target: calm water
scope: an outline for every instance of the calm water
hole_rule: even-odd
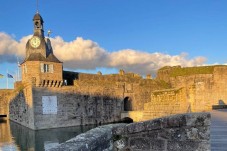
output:
[[[6,120],[4,120],[0,119],[0,151],[42,151],[51,147],[58,144],[62,143],[71,138],[76,136],[81,133],[88,131],[90,129],[96,127],[94,126],[81,126],[65,128],[52,129],[35,131],[29,129],[13,122]]]

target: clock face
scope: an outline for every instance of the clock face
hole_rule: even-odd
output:
[[[40,37],[34,36],[30,41],[30,45],[34,48],[40,47],[39,46],[41,42],[39,38]]]

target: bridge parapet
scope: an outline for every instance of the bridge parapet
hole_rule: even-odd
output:
[[[211,119],[210,113],[193,113],[189,114],[183,114],[160,118],[149,121],[127,124],[129,125],[118,127],[113,129],[114,145],[115,150],[152,150],[169,151],[182,150],[186,151],[197,150],[210,150],[210,142],[209,144],[210,136],[210,117]]]
[[[87,150],[92,151],[103,150],[110,151],[108,150],[121,151],[134,150],[138,151],[147,150],[170,151],[177,151],[181,150],[186,151],[198,150],[199,151],[206,150],[210,150],[210,142],[209,144],[210,136],[210,113],[194,113],[190,114],[184,114],[166,117],[148,121],[128,124],[121,124],[107,125],[96,128],[69,140],[61,144],[50,149],[50,151],[75,150]]]

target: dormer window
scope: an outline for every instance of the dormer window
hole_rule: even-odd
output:
[[[54,71],[53,64],[47,64],[41,63],[41,72],[44,73],[53,73]]]

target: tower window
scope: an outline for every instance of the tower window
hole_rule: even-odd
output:
[[[44,73],[53,73],[54,69],[53,68],[53,64],[47,64],[41,63],[41,72]]]
[[[48,64],[44,64],[44,72],[49,72],[49,65]]]
[[[35,28],[38,29],[39,27],[39,22],[35,22]]]

